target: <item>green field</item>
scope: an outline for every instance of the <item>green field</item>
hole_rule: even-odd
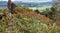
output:
[[[45,10],[47,8],[51,8],[53,6],[44,6],[42,7],[29,7],[29,9],[30,9],[37,10],[35,9],[41,10]]]

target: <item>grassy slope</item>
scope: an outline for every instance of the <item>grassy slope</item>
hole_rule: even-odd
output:
[[[36,13],[36,12],[33,12],[31,10],[29,11],[26,8],[18,7],[14,10],[16,12],[17,11],[17,13],[14,13],[14,14],[13,13],[11,17],[8,14],[7,12],[9,11],[7,9],[3,10],[4,12],[1,12],[2,14],[0,14],[5,16],[2,16],[2,19],[0,20],[0,33],[56,33],[57,32],[59,33],[59,30],[57,28],[56,24],[54,23],[54,24],[47,23],[48,21],[47,21],[49,19],[50,20],[50,19],[44,16]],[[44,19],[44,18],[46,18]],[[45,21],[44,21],[45,20]]]

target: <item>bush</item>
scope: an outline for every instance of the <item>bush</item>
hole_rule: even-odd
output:
[[[40,13],[39,10],[35,10],[36,13]]]

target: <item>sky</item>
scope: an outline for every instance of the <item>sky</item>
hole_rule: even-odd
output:
[[[53,1],[51,0],[11,0],[14,1],[18,1],[29,2],[42,2]],[[9,1],[7,0],[0,0],[1,1]]]

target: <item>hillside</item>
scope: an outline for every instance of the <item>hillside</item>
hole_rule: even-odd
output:
[[[28,8],[24,7],[16,7],[12,12],[14,13],[10,16],[9,17],[8,9],[4,9],[0,10],[0,33],[57,33],[55,32],[59,33],[60,31],[57,27],[56,24],[57,23],[50,23],[54,21],[50,19],[49,18],[44,16],[44,15],[39,14],[35,12],[34,12]]]

